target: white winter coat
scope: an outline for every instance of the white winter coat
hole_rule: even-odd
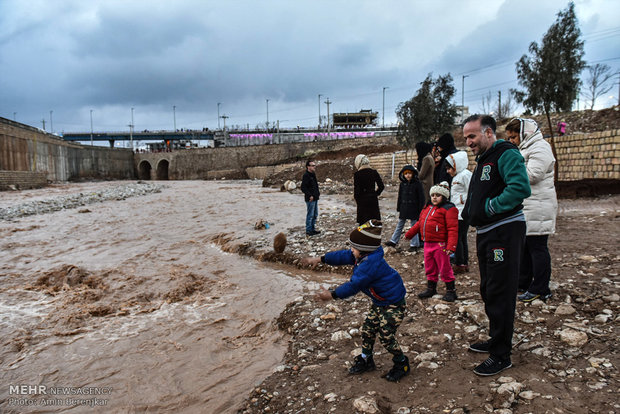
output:
[[[527,119],[522,119],[521,125],[519,149],[525,160],[527,172],[531,188],[531,195],[523,201],[527,227],[527,235],[548,235],[554,233],[557,213],[557,200],[554,182],[554,165],[555,161],[550,144],[544,139],[535,121]]]
[[[450,191],[450,200],[457,208],[459,213],[457,218],[462,221],[462,212],[467,199],[468,190],[472,174],[467,168],[469,163],[468,155],[466,151],[459,151],[452,154],[450,154],[446,157],[446,161],[455,168],[456,174],[452,180]]]

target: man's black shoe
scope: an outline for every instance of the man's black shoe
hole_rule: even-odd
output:
[[[391,241],[387,241],[383,244],[386,246],[390,247],[394,247],[397,245]]]
[[[321,231],[319,230],[314,229],[316,230],[312,230],[312,233],[315,235],[317,235],[321,233]]]
[[[489,351],[489,341],[484,341],[482,342],[474,343],[469,346],[469,350],[476,352],[483,353],[488,353]]]
[[[349,374],[360,374],[364,372],[375,370],[376,368],[374,361],[372,356],[368,356],[365,360],[361,355],[357,355],[354,360],[354,364],[349,370]]]
[[[486,360],[474,369],[474,373],[481,376],[488,376],[495,375],[513,366],[510,359],[501,359],[491,356]]]

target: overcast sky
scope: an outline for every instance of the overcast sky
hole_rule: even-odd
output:
[[[452,74],[457,92],[454,103],[461,105],[463,75],[467,75],[463,100],[473,113],[482,111],[482,98],[490,92],[495,100],[499,90],[505,100],[509,89],[518,87],[514,64],[534,40],[539,43],[559,11],[567,7],[567,0],[413,0],[331,1],[313,0],[198,0],[194,1],[176,0],[0,0],[0,116],[37,127],[52,125],[54,132],[90,131],[91,109],[94,131],[128,131],[133,107],[135,130],[173,129],[175,120],[177,128],[218,128],[218,114],[227,116],[226,125],[258,126],[279,120],[281,127],[317,126],[319,111],[326,116],[328,97],[330,113],[371,109],[378,112],[381,124],[385,88],[385,124],[394,124],[397,105],[413,96],[428,73]],[[588,63],[606,63],[616,71],[620,66],[620,0],[579,0],[575,3]],[[618,77],[613,88],[596,106],[607,107],[618,101]]]

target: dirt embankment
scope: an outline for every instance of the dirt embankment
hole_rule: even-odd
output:
[[[399,330],[398,339],[411,361],[412,373],[396,385],[380,377],[391,368],[391,358],[377,341],[374,352],[379,371],[351,377],[346,371],[361,347],[360,327],[370,303],[361,293],[348,300],[325,303],[317,302],[311,295],[295,298],[278,318],[278,327],[290,335],[288,351],[282,364],[250,394],[241,413],[359,412],[364,413],[483,413],[563,413],[614,412],[620,409],[615,395],[618,390],[620,300],[620,258],[612,241],[620,238],[620,196],[608,196],[594,199],[561,200],[556,234],[549,241],[553,264],[551,283],[553,297],[546,302],[518,303],[512,360],[514,367],[495,377],[477,377],[471,370],[486,357],[469,351],[467,344],[487,338],[488,324],[479,292],[479,275],[475,252],[475,234],[472,229],[468,235],[470,250],[470,272],[457,277],[458,300],[453,304],[441,301],[444,287],[439,288],[439,295],[429,300],[419,300],[416,295],[425,285],[423,254],[408,252],[404,241],[396,248],[386,248],[386,260],[402,274],[408,292],[408,315]],[[270,240],[258,238],[263,251],[250,244],[240,247],[219,237],[225,249],[250,255],[259,260],[279,262],[302,269],[300,258],[346,247],[347,235],[354,226],[354,215],[347,209],[322,211],[318,223],[323,232],[318,236],[305,238],[303,226],[288,230],[288,247],[283,254],[269,253]],[[394,209],[397,187],[389,184],[380,202],[384,221],[384,240],[392,233],[397,219]],[[321,189],[351,206],[350,187],[343,192],[343,183],[322,182]],[[341,284],[347,279],[351,269],[322,266],[316,272],[327,272]]]

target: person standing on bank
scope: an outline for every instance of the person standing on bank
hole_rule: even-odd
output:
[[[354,164],[357,171],[354,174],[354,196],[357,206],[357,223],[361,224],[365,223],[371,219],[381,220],[378,198],[384,189],[384,184],[378,172],[370,167],[370,162],[367,156],[363,154],[359,154],[354,160]]]
[[[318,215],[318,202],[320,194],[318,183],[315,172],[316,170],[316,162],[312,160],[307,160],[306,165],[306,171],[303,176],[301,186],[301,190],[304,194],[307,210],[305,227],[307,236],[313,236],[318,234],[321,232],[315,228],[316,222]]]
[[[417,166],[419,179],[423,186],[425,197],[425,205],[430,203],[430,189],[433,185],[433,181],[435,162],[432,153],[433,145],[425,142],[418,142],[415,147],[418,159]]]
[[[457,152],[458,151],[454,144],[454,137],[449,133],[444,133],[438,140],[435,145],[440,157],[439,163],[435,166],[433,184],[436,185],[446,180],[451,186],[452,178],[453,177],[448,174],[446,169],[447,163],[446,159],[449,155]]]
[[[407,220],[409,220],[412,227],[416,223],[425,204],[425,199],[423,187],[418,178],[416,169],[411,165],[405,165],[402,169],[399,174],[400,183],[397,201],[397,210],[399,213],[399,220],[390,240],[384,243],[386,246],[395,247],[398,243]],[[410,240],[409,252],[414,252],[421,247],[420,240],[418,234]]]
[[[525,160],[526,168],[531,188],[531,196],[523,201],[527,229],[519,281],[519,289],[525,292],[517,298],[521,301],[530,302],[538,298],[545,300],[552,296],[549,286],[551,274],[551,258],[548,248],[548,237],[555,232],[555,224],[557,212],[557,200],[554,182],[554,167],[555,161],[550,144],[545,140],[535,121],[530,119],[515,118],[509,122],[506,128],[507,139],[518,147]]]
[[[467,235],[469,224],[462,219],[462,212],[467,199],[467,195],[472,173],[467,169],[469,162],[467,151],[459,151],[450,155],[446,158],[448,174],[453,177],[450,193],[450,200],[457,208],[459,212],[458,217],[458,240],[455,255],[455,260],[454,273],[465,273],[469,271],[468,262],[468,250]]]
[[[471,180],[466,204],[461,216],[477,229],[477,254],[480,271],[480,292],[489,321],[489,340],[472,344],[468,347],[471,351],[491,354],[488,358],[474,369],[474,373],[483,376],[494,375],[512,366],[510,356],[511,352],[519,271],[526,228],[522,202],[531,195],[531,191],[523,157],[514,144],[496,138],[496,121],[492,116],[475,114],[467,118],[464,123],[463,134],[468,146],[476,156],[477,165]]]

